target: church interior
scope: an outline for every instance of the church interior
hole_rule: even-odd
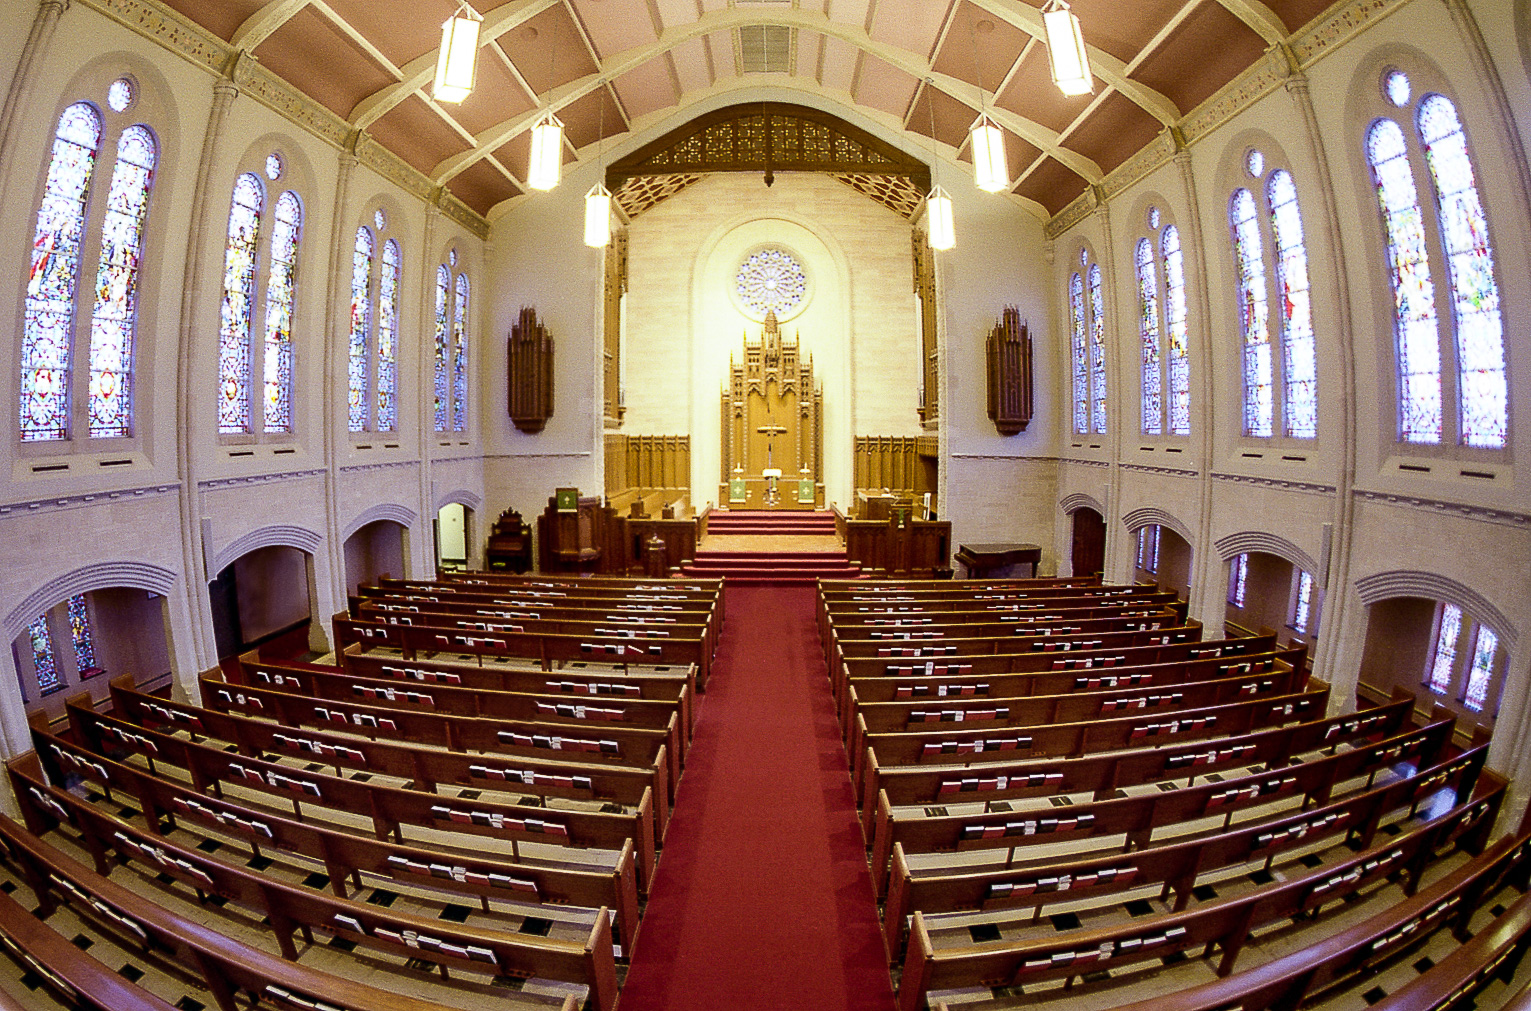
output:
[[[0,312],[13,320],[0,423],[0,761],[0,1008],[334,1011],[891,1008],[1531,1009],[1531,646],[1531,499],[1514,464],[1531,419],[1531,0],[312,0],[7,0],[0,21]]]

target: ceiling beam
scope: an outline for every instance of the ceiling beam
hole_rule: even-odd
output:
[[[1282,21],[1267,5],[1259,0],[1219,0],[1220,4],[1253,31],[1260,35],[1267,45],[1276,45],[1286,40],[1288,34]]]
[[[231,46],[236,50],[252,51],[294,16],[308,5],[309,0],[269,0],[266,4],[243,21],[235,31],[230,41]]]

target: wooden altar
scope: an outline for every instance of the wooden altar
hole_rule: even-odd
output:
[[[721,398],[721,476],[718,503],[734,509],[814,509],[823,507],[822,450],[822,392],[814,377],[811,357],[806,363],[800,358],[798,342],[784,339],[774,313],[767,313],[760,339],[752,342],[745,334],[742,364],[730,359],[730,376]]]

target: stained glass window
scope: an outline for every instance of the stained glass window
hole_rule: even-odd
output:
[[[263,424],[266,432],[292,432],[292,386],[293,364],[292,328],[298,245],[302,223],[302,205],[296,194],[285,190],[278,198],[275,207],[270,253],[270,268],[267,282],[263,358]]]
[[[1306,570],[1298,570],[1298,584],[1293,614],[1292,627],[1301,634],[1308,631],[1311,612],[1313,585],[1312,577]]]
[[[265,164],[265,170],[268,179],[275,181],[281,176],[284,165],[283,160],[279,153],[273,152],[266,157]]]
[[[86,103],[77,103],[64,110],[57,129],[35,229],[24,312],[21,359],[19,429],[22,441],[67,439],[69,432],[70,399],[69,395],[73,317],[79,271],[80,248],[85,228],[85,209],[103,127],[98,110]]]
[[[447,265],[439,265],[437,273],[435,316],[434,424],[434,431],[443,432],[448,430],[450,333],[448,320],[451,283],[451,275]]]
[[[1382,119],[1373,124],[1367,133],[1366,150],[1382,215],[1394,302],[1397,354],[1399,439],[1414,443],[1440,443],[1442,436],[1442,407],[1441,366],[1434,287],[1430,269],[1422,215],[1402,129],[1392,120]]]
[[[401,273],[401,257],[399,243],[392,238],[384,242],[378,300],[377,349],[377,392],[378,396],[376,430],[385,432],[395,430],[397,423],[398,296]]]
[[[1165,330],[1168,341],[1169,405],[1169,431],[1171,435],[1184,436],[1190,434],[1190,388],[1187,316],[1183,255],[1177,229],[1170,225],[1165,227],[1161,237],[1161,246],[1165,275]]]
[[[226,242],[225,267],[220,319],[218,424],[220,435],[251,432],[250,387],[252,380],[252,356],[251,337],[259,229],[265,194],[258,179],[253,173],[243,173],[235,181]]]
[[[456,280],[456,301],[453,325],[452,402],[452,429],[456,432],[465,432],[467,383],[467,333],[466,326],[469,302],[469,280],[465,274],[459,274]]]
[[[1145,238],[1138,241],[1135,255],[1140,311],[1141,367],[1142,400],[1141,405],[1142,432],[1147,435],[1161,434],[1163,413],[1161,352],[1160,348],[1157,267],[1152,244]]]
[[[120,138],[101,232],[101,249],[91,330],[89,362],[89,428],[91,437],[125,437],[132,434],[133,412],[133,359],[135,338],[137,285],[145,216],[156,163],[156,143],[149,128],[136,124],[124,130]]]
[[[68,599],[66,608],[78,669],[82,675],[88,670],[97,667],[93,638],[93,633],[86,596],[81,594]]]
[[[348,386],[349,431],[358,432],[365,430],[370,416],[368,401],[370,369],[370,332],[371,324],[370,277],[375,245],[371,231],[365,227],[359,227],[353,251],[353,268],[351,286]]]
[[[1463,701],[1467,708],[1475,712],[1480,712],[1484,709],[1493,675],[1495,658],[1498,644],[1497,636],[1491,629],[1479,626]]]
[[[62,687],[48,624],[46,612],[28,625],[28,634],[31,645],[37,683],[40,693],[45,694]]]
[[[1306,252],[1294,180],[1288,171],[1280,168],[1271,174],[1267,187],[1276,256],[1277,286],[1284,372],[1283,407],[1285,435],[1296,438],[1316,438],[1317,414],[1316,348],[1312,324],[1310,291]]]
[[[1247,585],[1248,559],[1247,554],[1238,554],[1231,562],[1228,602],[1234,606],[1241,608],[1245,607]]]
[[[1461,610],[1453,605],[1443,603],[1435,648],[1432,659],[1427,682],[1428,689],[1437,694],[1447,694],[1451,687],[1458,640],[1461,632]]]
[[[1266,280],[1261,237],[1255,201],[1248,189],[1235,190],[1230,205],[1230,220],[1238,285],[1241,330],[1243,339],[1244,413],[1244,435],[1256,437],[1271,437],[1273,429],[1273,387],[1271,349],[1268,330]]]
[[[1073,392],[1074,410],[1074,429],[1077,434],[1086,434],[1089,430],[1089,406],[1088,377],[1089,363],[1086,339],[1085,312],[1083,282],[1080,273],[1071,274],[1069,289],[1069,301],[1072,330]]]
[[[1465,135],[1453,104],[1440,94],[1429,94],[1419,104],[1417,123],[1425,155],[1433,180],[1456,327],[1456,348],[1459,379],[1459,443],[1472,447],[1503,448],[1508,438],[1507,391],[1501,310],[1486,216],[1477,190]]]
[[[1107,417],[1106,402],[1107,392],[1106,377],[1104,306],[1102,286],[1102,273],[1099,264],[1092,264],[1088,271],[1091,317],[1091,387],[1093,432],[1105,434]]]
[[[124,112],[132,103],[135,97],[135,91],[132,81],[127,78],[119,78],[108,87],[108,107],[115,112]]]

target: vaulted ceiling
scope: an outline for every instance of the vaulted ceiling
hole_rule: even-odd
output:
[[[928,158],[934,140],[942,157],[966,160],[967,130],[982,106],[1006,130],[1013,194],[1040,215],[1056,212],[1330,6],[1329,0],[1073,0],[1089,49],[1096,91],[1078,98],[1062,97],[1049,76],[1039,0],[481,0],[473,5],[485,18],[476,91],[459,106],[435,102],[430,95],[441,23],[458,8],[455,0],[160,0],[236,47],[485,215],[504,201],[524,198],[530,126],[551,105],[567,125],[565,162],[592,158],[626,134],[684,121],[687,107],[759,86],[798,92],[808,104],[853,110],[888,129],[911,152]]]

